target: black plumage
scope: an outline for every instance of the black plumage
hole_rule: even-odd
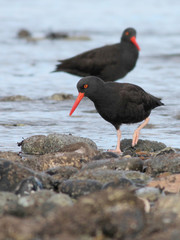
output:
[[[160,99],[150,94],[145,91],[140,87],[136,85],[128,83],[123,83],[105,82],[99,78],[92,76],[81,78],[81,80],[77,83],[77,88],[81,97],[74,105],[70,114],[71,115],[84,95],[94,102],[95,107],[98,112],[104,119],[112,124],[116,129],[120,135],[120,128],[121,124],[128,124],[140,122],[145,120],[138,128],[134,133],[132,145],[137,144],[138,139],[140,130],[148,123],[151,110],[159,106],[164,105]],[[120,148],[117,144],[116,152],[120,152]],[[118,140],[120,145],[120,138],[118,135]]]
[[[116,44],[110,45],[105,46],[88,51],[67,59],[63,60],[59,60],[60,64],[57,65],[55,71],[63,71],[72,74],[84,77],[85,76],[89,76],[91,75],[99,77],[105,81],[114,81],[124,77],[125,75],[135,67],[138,57],[140,49],[136,41],[136,30],[132,28],[128,28],[124,30],[121,38],[121,42]]]

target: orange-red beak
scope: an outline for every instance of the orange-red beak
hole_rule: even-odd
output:
[[[84,95],[85,94],[80,92],[71,110],[69,115],[71,116],[77,107],[84,96]]]
[[[131,42],[136,46],[139,51],[140,51],[140,48],[136,40],[136,37],[134,36],[130,38]]]

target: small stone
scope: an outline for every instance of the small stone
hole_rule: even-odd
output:
[[[176,114],[175,119],[180,120],[180,112]]]
[[[21,156],[17,153],[16,152],[4,151],[5,152],[0,152],[0,159],[5,159],[10,161],[17,162],[21,161]]]
[[[130,180],[125,178],[121,178],[119,179],[115,179],[114,181],[107,183],[103,185],[102,189],[111,188],[127,188],[131,186],[133,186],[133,182]]]
[[[17,195],[13,194],[15,193],[0,191],[0,215],[3,214],[4,211],[10,208],[11,204],[16,203],[18,199]]]
[[[25,29],[21,29],[18,33],[18,37],[21,38],[27,38],[31,37],[31,33],[27,30]]]
[[[68,38],[68,34],[64,32],[51,32],[47,34],[46,37],[48,39],[54,40],[55,39],[61,39]]]
[[[14,101],[12,102],[17,101],[30,101],[31,99],[25,96],[19,95],[15,95],[17,96],[9,96],[0,98],[0,102],[1,101],[9,102]]]
[[[180,191],[180,174],[171,174],[173,175],[169,175],[165,177],[160,177],[162,178],[155,179],[148,183],[148,186],[153,187],[160,188],[158,189],[163,190],[164,193],[179,193]]]
[[[167,217],[168,215],[170,219],[172,214],[179,218],[180,220],[180,195],[178,194],[173,194],[175,195],[170,195],[164,196],[158,199],[157,204],[156,202],[155,208],[154,210],[156,214],[160,215],[160,214],[165,216]]]
[[[175,149],[170,147],[167,147],[163,149],[154,154],[154,156],[157,156],[171,153],[175,153],[177,151]]]
[[[64,182],[60,185],[59,190],[60,191],[63,193],[65,193],[74,198],[77,198],[83,195],[86,195],[99,190],[102,188],[102,184],[99,182],[95,180],[89,180],[91,179],[83,180],[75,180],[69,179],[71,180],[62,181]]]
[[[159,151],[164,148],[166,147],[166,145],[160,142],[155,141],[143,140],[139,139],[138,144],[136,146],[132,147],[132,139],[123,139],[121,142],[121,149],[123,152],[127,152],[128,150],[133,152],[137,151],[141,151],[154,152]]]
[[[132,158],[113,159],[115,158],[107,159],[103,160],[105,159],[95,161],[91,161],[91,162],[86,164],[82,169],[95,169],[93,168],[99,169],[97,168],[105,169],[122,170],[129,170],[142,171],[143,167],[143,161],[139,158],[134,158],[130,157]]]
[[[100,152],[100,154],[98,154],[91,160],[97,160],[106,159],[115,158],[119,158],[119,154],[113,153],[115,152]]]
[[[52,204],[50,204],[49,200],[52,196],[56,195],[56,193],[52,191],[46,190],[42,190],[29,194],[31,195],[23,196],[19,197],[18,202],[17,200],[17,205],[10,209],[9,212],[5,212],[19,217],[35,216],[39,216],[48,214],[51,210],[56,208],[57,206],[57,204],[53,204],[53,201],[51,202]]]
[[[151,202],[153,202],[157,200],[159,198],[160,194],[160,190],[154,187],[143,187],[145,188],[141,188],[137,190],[136,191],[136,195],[141,198],[146,199]]]
[[[0,191],[5,191],[14,192],[19,185],[19,183],[22,188],[29,185],[27,184],[29,180],[25,181],[23,185],[23,183],[22,181],[29,178],[30,177],[35,177],[42,183],[42,187],[45,188],[49,189],[53,189],[56,187],[55,184],[56,181],[47,174],[41,173],[36,172],[21,165],[17,163],[13,163],[13,162],[2,159],[0,159]]]
[[[28,195],[33,192],[38,190],[43,189],[42,183],[41,183],[39,179],[33,176],[31,177],[30,177],[21,181],[17,187],[16,186],[15,194],[25,196],[23,195]]]
[[[47,201],[47,203],[51,203],[56,204],[59,206],[63,206],[61,207],[67,206],[71,206],[73,205],[73,201],[72,200],[67,194],[59,193],[58,194],[52,195]]]
[[[146,173],[154,175],[157,175],[161,173],[166,172],[176,173],[180,172],[180,153],[171,153],[167,154],[159,155],[158,156],[150,158],[149,159],[145,161],[144,166],[146,169]]]
[[[78,172],[78,169],[74,167],[70,166],[62,166],[53,168],[47,170],[46,173],[52,176],[53,176],[53,178],[60,180],[65,179],[69,179],[70,177]]]
[[[115,181],[121,178],[125,178],[131,181],[139,186],[143,186],[149,182],[151,178],[147,174],[136,171],[132,171],[116,170],[118,171],[107,169],[90,169],[86,170],[82,170],[78,172],[79,173],[73,175],[70,179],[81,179],[79,180],[91,179],[96,180],[104,184],[114,181]]]
[[[51,100],[58,101],[68,100],[73,98],[73,95],[71,94],[60,93],[56,93],[54,94],[50,97],[47,99]]]
[[[132,158],[132,156],[130,155],[124,155],[123,158],[128,159],[128,158]]]

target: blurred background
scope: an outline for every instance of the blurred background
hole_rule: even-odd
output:
[[[29,136],[40,134],[59,133],[71,134],[90,138],[95,141],[98,147],[105,149],[114,147],[116,143],[116,132],[112,125],[102,119],[94,110],[94,106],[88,99],[84,99],[76,110],[72,117],[69,117],[69,112],[77,95],[76,83],[80,78],[63,72],[51,73],[55,68],[58,59],[64,59],[94,48],[119,42],[123,30],[128,27],[134,27],[137,32],[137,41],[141,48],[140,55],[135,68],[124,78],[117,82],[130,82],[140,86],[150,93],[161,98],[165,105],[152,111],[149,125],[141,133],[141,138],[144,139],[160,141],[171,147],[180,147],[180,108],[179,104],[180,88],[180,1],[176,0],[150,0],[146,2],[142,0],[133,1],[129,0],[124,1],[116,0],[39,0],[7,0],[1,1],[0,16],[0,62],[1,70],[0,79],[1,101],[0,110],[1,114],[0,121],[0,150],[20,151],[16,144]],[[131,138],[134,131],[138,124],[121,126],[122,138]],[[56,93],[73,94],[74,99],[59,101],[49,98]],[[6,98],[17,95],[25,96],[23,101],[17,101],[17,98]],[[59,38],[54,38],[54,33],[58,33]],[[25,32],[26,36],[20,35]]]

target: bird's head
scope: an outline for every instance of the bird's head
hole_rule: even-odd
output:
[[[140,48],[136,40],[136,30],[133,28],[128,28],[124,30],[121,38],[122,41],[129,41],[133,43],[137,48],[140,52]]]
[[[79,94],[73,106],[69,115],[71,116],[72,114],[75,110],[84,96],[85,96],[92,100],[98,95],[98,91],[102,91],[101,90],[104,84],[103,80],[100,79],[100,78],[92,76],[87,76],[89,77],[85,77],[79,80],[78,84],[77,82],[77,87]]]

